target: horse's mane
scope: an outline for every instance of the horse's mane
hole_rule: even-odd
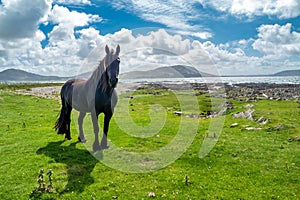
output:
[[[97,67],[93,72],[90,77],[87,81],[87,84],[89,92],[88,92],[91,98],[94,98],[95,90],[96,92],[97,87],[102,87],[102,90],[105,90],[108,86],[106,77],[103,73],[106,71],[106,67],[112,62],[112,56],[114,55],[114,51],[115,50],[111,49],[109,54],[106,54],[106,55],[99,63]]]
[[[87,86],[86,89],[87,90],[89,91],[87,93],[88,101],[94,100],[96,90],[101,79],[102,75],[105,71],[106,70],[105,63],[105,58],[103,58],[99,63],[97,67],[93,72],[88,80],[87,79],[86,86]]]
[[[97,67],[93,72],[90,77],[87,81],[90,82],[91,85],[98,85],[98,83],[100,80],[103,73],[104,71],[105,73],[106,67],[104,63],[105,59],[104,57],[99,63]]]

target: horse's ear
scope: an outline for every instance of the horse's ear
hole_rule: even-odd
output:
[[[109,54],[109,48],[106,44],[105,49],[106,53]]]
[[[116,50],[116,55],[119,55],[120,51],[120,47],[121,46],[117,45]]]

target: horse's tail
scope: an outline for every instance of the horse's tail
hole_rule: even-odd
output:
[[[70,117],[70,111],[68,109],[68,104],[67,106],[64,99],[62,99],[62,107],[60,111],[59,116],[55,124],[54,128],[57,132],[59,134],[63,134],[68,133],[69,129]]]
[[[70,134],[70,124],[71,118],[70,118],[72,107],[69,105],[68,104],[65,98],[64,92],[65,94],[67,87],[68,89],[68,82],[62,87],[61,94],[61,99],[62,107],[60,111],[59,116],[55,124],[54,128],[57,132],[59,134],[66,134],[66,136],[64,136],[68,139],[71,139]]]

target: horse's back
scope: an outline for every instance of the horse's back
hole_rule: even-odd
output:
[[[77,95],[74,96],[74,94],[78,94],[78,86],[85,82],[85,80],[83,79],[71,79],[67,81],[66,81],[62,87],[61,90],[61,98],[66,100],[67,103],[73,107],[74,100],[76,103],[77,101],[76,96],[79,96]]]
[[[74,84],[76,83],[80,83],[84,81],[83,79],[71,79],[67,81],[64,83],[64,84],[61,89],[61,93],[63,93],[70,89],[71,88],[73,89]]]

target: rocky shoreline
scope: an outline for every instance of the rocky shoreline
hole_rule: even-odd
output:
[[[137,89],[160,89],[183,90],[194,89],[197,95],[208,93],[212,94],[216,97],[220,96],[224,98],[239,100],[241,101],[265,99],[275,100],[279,100],[300,99],[300,84],[280,84],[258,83],[245,83],[239,84],[207,83],[209,84],[201,83],[181,83],[177,84],[169,83],[147,83],[145,84],[141,84]]]
[[[269,84],[265,83],[263,84],[247,83],[249,84],[245,84],[227,85],[225,86],[226,90],[226,93],[228,98],[237,99],[247,99],[252,100],[263,99],[280,100],[299,99],[300,95],[300,85],[296,84]]]

